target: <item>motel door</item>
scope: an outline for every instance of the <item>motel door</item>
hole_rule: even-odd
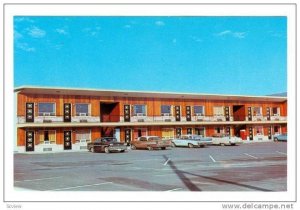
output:
[[[126,122],[130,122],[130,105],[124,105],[124,121]]]
[[[71,135],[71,131],[64,131],[64,150],[71,150],[72,148],[72,142]]]
[[[175,106],[175,117],[176,121],[180,121],[181,120],[180,107],[181,106]]]
[[[26,134],[26,151],[34,151],[34,131],[27,131]]]

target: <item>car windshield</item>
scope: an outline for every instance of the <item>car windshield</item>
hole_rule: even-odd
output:
[[[107,142],[113,142],[117,141],[116,138],[104,138],[103,140]]]
[[[158,137],[149,137],[149,140],[160,140],[160,138]]]

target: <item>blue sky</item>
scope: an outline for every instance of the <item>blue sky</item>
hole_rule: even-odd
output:
[[[15,16],[14,21],[14,87],[25,85],[85,88],[151,91],[205,93],[249,95],[264,95],[287,91],[287,17],[31,17]]]

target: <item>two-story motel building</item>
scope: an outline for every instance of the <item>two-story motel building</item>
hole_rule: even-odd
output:
[[[197,134],[205,136],[211,136],[215,133],[226,133],[232,136],[239,136],[245,141],[271,141],[274,134],[287,132],[287,97],[261,96],[248,96],[176,93],[104,90],[88,89],[37,87],[24,86],[15,89],[17,122],[16,129],[17,134],[15,149],[20,152],[34,152],[73,150],[85,150],[87,143],[101,136],[115,136],[119,141],[129,143],[136,140],[140,135],[156,135],[166,139],[171,139],[181,134]]]

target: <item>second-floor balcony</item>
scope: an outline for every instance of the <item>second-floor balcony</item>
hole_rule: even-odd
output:
[[[251,116],[251,119],[247,116],[242,116],[238,117],[234,116],[230,116],[216,115],[212,116],[206,115],[196,116],[192,116],[189,118],[185,116],[176,117],[171,115],[157,115],[153,116],[141,115],[135,115],[131,116],[125,120],[125,117],[120,115],[110,115],[104,116],[71,116],[71,121],[65,121],[63,116],[35,116],[33,122],[29,123],[100,123],[115,122],[126,123],[130,122],[134,123],[157,122],[200,122],[198,123],[205,122],[228,122],[251,121],[255,122],[280,121],[286,121],[288,117],[284,116]],[[17,116],[17,124],[22,124],[26,123],[26,116]]]

